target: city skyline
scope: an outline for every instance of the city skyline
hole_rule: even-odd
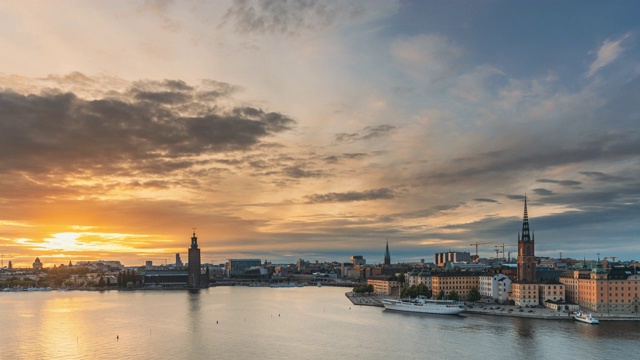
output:
[[[197,227],[203,262],[220,263],[229,258],[258,258],[278,263],[306,260],[340,260],[355,254],[382,263],[387,238],[392,262],[412,262],[446,250],[475,252],[476,241],[482,257],[491,257],[502,243],[515,254],[525,193],[538,256],[596,258],[597,254],[625,260],[640,258],[637,235],[640,231],[640,107],[634,95],[640,92],[639,4],[635,2],[395,1],[342,2],[268,1],[0,2],[0,49],[4,55],[0,88],[0,254],[16,266],[30,265],[37,256],[46,264],[66,264],[70,260],[118,259],[131,265],[187,253],[191,227]]]

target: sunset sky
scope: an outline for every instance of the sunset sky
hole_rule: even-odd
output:
[[[537,256],[589,258],[616,256],[620,260],[640,259],[640,1],[293,1],[0,1],[0,251],[5,265],[30,266],[37,255],[46,266],[83,260],[120,260],[127,265],[173,262],[178,251],[185,262],[192,230],[196,226],[203,262],[221,263],[230,258],[256,258],[277,262],[348,260],[350,255],[363,255],[370,264],[382,262],[387,238],[393,262],[433,260],[433,253],[449,250],[476,252],[471,243],[480,242],[480,256],[495,256],[495,246],[504,244],[514,253],[523,215],[523,197],[527,194],[531,227],[535,234]]]

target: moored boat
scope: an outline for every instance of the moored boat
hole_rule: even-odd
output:
[[[590,324],[599,324],[599,320],[593,317],[591,313],[588,314],[584,312],[580,311],[575,314],[574,314],[573,318],[578,321]]]
[[[415,299],[402,299],[398,300],[394,299],[382,299],[382,303],[385,309],[397,311],[436,314],[455,315],[467,310],[463,302],[451,300],[434,300],[428,299],[424,296],[419,296]]]

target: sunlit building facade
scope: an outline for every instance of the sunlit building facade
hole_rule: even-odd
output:
[[[640,285],[640,275],[636,267],[616,267],[609,269],[603,268],[602,263],[598,262],[597,266],[592,270],[575,270],[561,274],[560,281],[565,285],[567,301],[573,302],[590,311],[602,313],[628,313],[639,314],[640,293],[638,289]]]

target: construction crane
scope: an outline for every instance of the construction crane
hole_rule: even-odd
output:
[[[502,258],[505,258],[505,244],[503,243],[502,245],[498,245],[494,246],[498,249],[495,250],[497,254],[499,252],[499,248],[502,248]],[[497,255],[496,256],[497,258]]]
[[[509,262],[510,264],[511,260],[511,256],[512,252],[510,251],[508,251],[508,257],[507,262]]]
[[[496,252],[496,258],[497,260],[500,250],[499,249],[495,249],[494,251]]]
[[[475,254],[477,258],[478,256],[478,245],[490,244],[492,243],[478,243],[477,241],[474,243],[470,244],[470,246],[475,246]]]

